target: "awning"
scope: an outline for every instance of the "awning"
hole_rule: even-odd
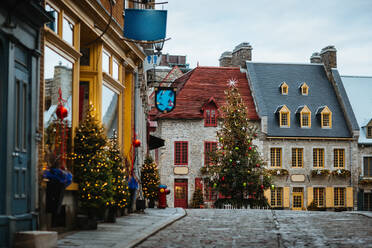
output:
[[[149,135],[149,149],[151,150],[164,146],[164,140],[160,138],[156,137],[152,135]]]

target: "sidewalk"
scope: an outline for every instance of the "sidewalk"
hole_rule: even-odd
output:
[[[349,213],[362,215],[367,217],[372,218],[372,212],[368,211],[350,211]]]
[[[151,209],[147,208],[144,213],[135,213],[118,218],[116,223],[103,223],[99,224],[97,230],[89,231],[79,231],[70,235],[67,235],[58,240],[58,247],[63,248],[104,248],[108,247],[113,248],[122,248],[133,247],[141,242],[145,239],[168,225],[185,216],[186,214],[185,210],[181,208]]]

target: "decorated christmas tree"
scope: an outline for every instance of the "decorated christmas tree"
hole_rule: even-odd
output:
[[[98,209],[108,206],[114,203],[112,186],[111,163],[108,157],[107,139],[103,128],[95,117],[93,108],[91,105],[85,118],[76,129],[76,135],[74,139],[74,152],[76,157],[74,163],[74,170],[75,180],[79,186],[79,193],[80,207],[87,210]]]
[[[141,179],[142,187],[145,198],[149,199],[151,203],[158,198],[159,187],[160,183],[159,173],[158,171],[157,164],[153,161],[152,157],[148,155],[145,160],[141,170]]]
[[[117,136],[115,131],[112,138],[110,138],[108,156],[111,162],[112,174],[112,183],[114,195],[114,208],[121,209],[125,208],[128,204],[129,198],[129,192],[127,178],[127,173],[128,175],[127,169],[125,166],[123,156],[122,156],[118,145],[118,141]]]
[[[211,164],[202,170],[207,176],[211,184],[223,197],[215,202],[216,207],[220,207],[223,204],[231,204],[237,207],[247,206],[254,207],[267,207],[267,201],[264,196],[264,189],[271,187],[270,178],[263,169],[264,162],[252,141],[257,137],[257,131],[255,126],[249,122],[247,109],[236,85],[238,82],[230,79],[229,88],[225,91],[226,103],[221,108],[219,113],[222,121],[221,129],[217,132],[218,142],[217,150],[210,154],[211,160]]]

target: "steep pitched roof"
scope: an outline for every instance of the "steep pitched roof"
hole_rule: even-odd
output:
[[[328,79],[324,68],[322,64],[303,64],[265,63],[247,62],[247,76],[253,92],[254,92],[254,99],[257,106],[259,117],[267,116],[267,128],[268,136],[277,137],[352,137],[352,134],[348,127],[346,120],[334,89],[331,83]],[[299,107],[306,105],[312,113],[311,118],[311,128],[301,128],[299,117],[295,114],[290,116],[291,122],[290,128],[280,128],[276,113],[277,107],[285,104],[294,114]],[[332,120],[333,124],[331,129],[327,129],[321,128],[320,119],[316,114],[318,109],[326,105],[332,112]],[[281,95],[279,88],[282,82],[288,83],[288,95]],[[308,85],[309,89],[308,95],[302,95],[298,89],[304,82]]]
[[[172,112],[165,114],[157,114],[155,118],[168,119],[199,119],[203,118],[202,107],[211,100],[212,98],[217,106],[221,106],[225,104],[225,96],[224,92],[228,87],[228,80],[233,79],[238,81],[237,86],[245,102],[248,109],[248,118],[254,120],[258,119],[248,83],[245,74],[240,71],[240,68],[224,67],[197,67],[174,81],[173,86],[177,87],[177,96],[176,107]],[[153,110],[152,114],[155,114]]]
[[[342,81],[345,89],[347,93],[357,121],[359,125],[360,129],[360,135],[357,143],[364,144],[372,144],[372,139],[366,139],[366,125],[371,121],[372,117],[372,99],[371,95],[372,89],[372,76],[341,76]]]

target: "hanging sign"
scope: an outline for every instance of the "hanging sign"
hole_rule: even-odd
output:
[[[172,111],[175,108],[176,104],[176,88],[168,87],[159,87],[155,89],[155,105],[158,110],[163,113],[167,113]]]
[[[165,39],[166,34],[166,30],[167,10],[142,9],[125,9],[124,33],[124,37],[130,39],[141,41],[155,41]]]

